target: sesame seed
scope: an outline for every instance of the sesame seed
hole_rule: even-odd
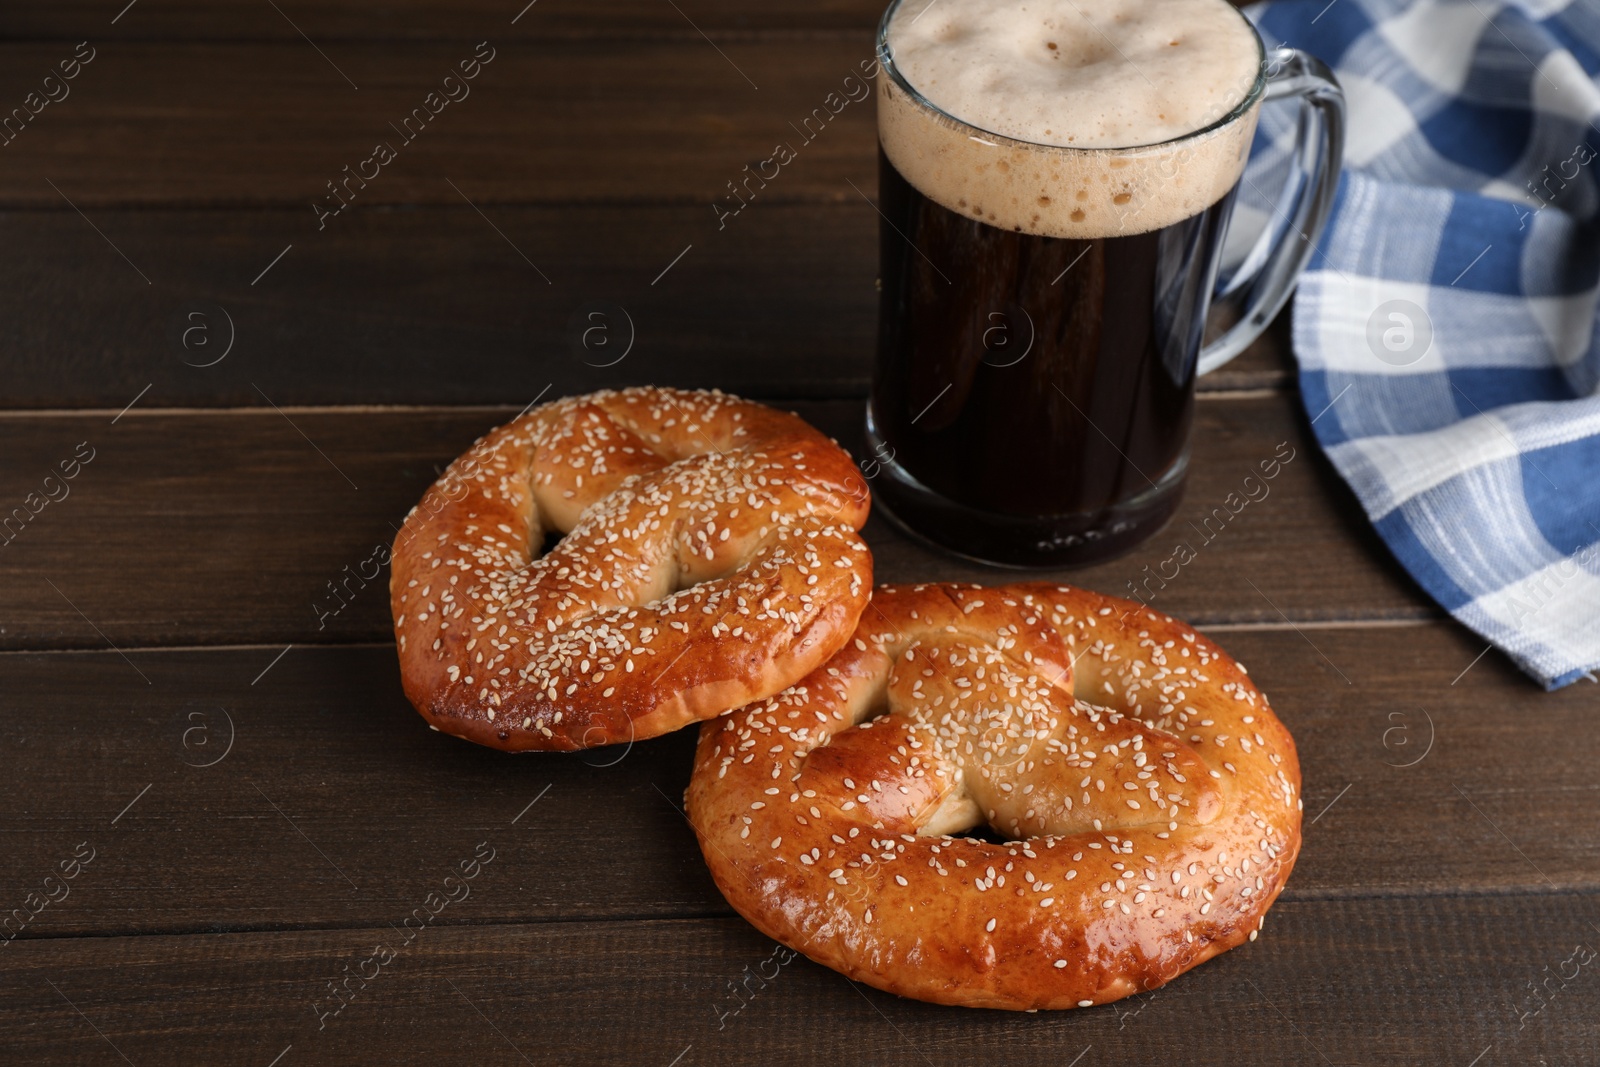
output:
[[[1277,746],[1281,732],[1255,691],[1205,642],[1155,611],[1124,616],[1077,591],[985,591],[985,612],[965,586],[879,588],[847,651],[801,686],[740,711],[702,739],[693,789],[739,789],[728,829],[696,827],[743,865],[736,834],[753,828],[752,842],[781,830],[800,845],[790,879],[811,862],[830,880],[814,882],[822,915],[848,907],[887,875],[926,906],[934,893],[1017,897],[1070,946],[1097,900],[1103,915],[1140,913],[1158,921],[1167,945],[1196,943],[1188,905],[1166,915],[1164,884],[1221,928],[1249,930],[1282,882],[1269,867],[1296,845],[1286,821],[1300,806],[1297,767]],[[795,588],[830,565],[796,557],[789,579]],[[987,934],[997,933],[1002,907],[976,910]],[[1282,803],[1257,811],[1231,805],[1269,793]],[[1008,839],[997,844],[966,835],[975,823]],[[767,811],[745,808],[762,789],[772,805]],[[706,527],[703,513],[694,528],[713,539],[724,526]],[[1218,779],[1235,777],[1241,789],[1224,792]],[[1073,664],[1093,671],[1074,680]],[[1219,840],[1232,857],[1204,842]],[[857,922],[874,922],[870,906]]]

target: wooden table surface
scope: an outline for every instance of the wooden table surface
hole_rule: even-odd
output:
[[[444,465],[480,433],[538,398],[642,382],[723,388],[790,406],[854,449],[859,440],[876,302],[872,103],[847,104],[744,211],[720,221],[711,205],[867,59],[879,0],[606,0],[293,0],[54,0],[0,9],[0,112],[55,97],[0,136],[0,296],[6,310],[0,420],[0,514],[25,509],[0,543],[0,838],[5,939],[0,942],[0,1062],[110,1064],[504,1063],[697,1064],[1594,1064],[1600,1061],[1600,702],[1588,684],[1547,695],[1436,608],[1395,565],[1309,437],[1280,324],[1244,358],[1202,383],[1191,485],[1176,529],[1210,511],[1286,441],[1294,460],[1154,601],[1212,634],[1249,666],[1298,740],[1306,783],[1305,851],[1261,938],[1150,994],[1099,1009],[1032,1015],[950,1009],[897,999],[798,958],[763,981],[774,946],[732,913],[712,885],[678,805],[690,769],[691,732],[589,754],[510,757],[433,734],[401,696],[376,550]],[[867,528],[882,580],[1007,578],[913,544],[878,517]],[[1172,531],[1128,557],[1069,577],[1113,594],[1172,551]],[[485,861],[470,890],[406,943],[400,925],[473,856]],[[470,88],[405,140],[396,125],[475,55]],[[336,216],[329,191],[382,140],[398,150]],[[607,350],[574,343],[574,325],[599,306],[615,334]],[[370,976],[338,1014],[329,989],[351,972]]]

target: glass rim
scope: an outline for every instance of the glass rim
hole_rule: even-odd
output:
[[[1135,145],[1104,147],[1084,147],[1038,143],[989,130],[957,117],[932,102],[910,83],[896,65],[888,42],[889,22],[904,0],[891,0],[880,20],[876,36],[876,58],[880,67],[913,102],[958,126],[1014,145],[1072,153],[1124,153],[1174,146],[1203,137],[1225,128],[1248,113],[1263,97],[1267,80],[1266,48],[1258,30],[1240,8],[1227,4],[1246,26],[1256,44],[1258,61],[1256,77],[1245,97],[1222,117],[1199,129],[1162,141]],[[940,0],[929,0],[929,7]]]

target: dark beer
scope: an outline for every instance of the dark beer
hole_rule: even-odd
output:
[[[938,205],[908,182],[880,150],[881,280],[878,351],[869,421],[870,442],[882,471],[874,488],[895,516],[949,548],[986,560],[1012,564],[1085,563],[1121,552],[1159,528],[1178,503],[1187,458],[1196,361],[1219,248],[1233,202],[1232,191],[1200,212],[1149,232],[1091,239],[1060,238],[1002,229]]]

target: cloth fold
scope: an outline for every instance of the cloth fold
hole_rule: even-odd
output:
[[[1600,4],[1592,0],[1397,2],[1393,0],[1277,0],[1248,9],[1270,47],[1285,44],[1313,53],[1334,68],[1346,92],[1350,118],[1345,168],[1332,219],[1293,298],[1293,340],[1304,403],[1320,443],[1400,563],[1442,606],[1551,690],[1594,673],[1600,666],[1600,228]],[[1265,223],[1277,209],[1267,199],[1289,172],[1295,118],[1292,106],[1266,108],[1238,208],[1244,225]]]

